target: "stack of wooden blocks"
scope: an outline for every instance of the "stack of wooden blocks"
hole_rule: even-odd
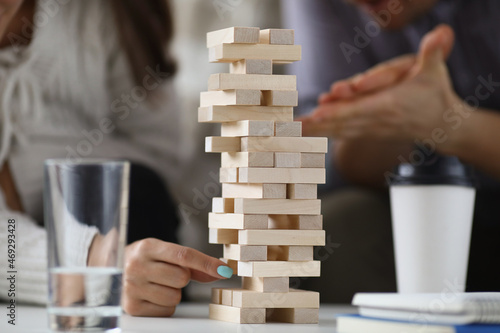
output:
[[[297,323],[318,323],[319,293],[289,288],[289,277],[320,277],[320,262],[313,259],[314,246],[324,246],[326,233],[322,229],[321,202],[317,198],[317,185],[325,182],[325,154],[327,150],[327,139],[302,137],[301,122],[293,121],[293,107],[297,105],[296,77],[292,75],[272,75],[273,64],[300,61],[301,47],[294,44],[294,30],[233,27],[208,33],[207,40],[210,61],[230,63],[230,73],[211,74],[208,83],[208,92],[201,92],[201,105],[198,112],[200,122],[221,123],[221,137],[206,137],[206,151],[221,153],[220,181],[222,185],[222,198],[213,198],[213,211],[209,215],[209,242],[224,245],[223,259],[242,279],[242,289],[213,289],[210,307],[210,318],[239,323],[264,323],[270,321]]]

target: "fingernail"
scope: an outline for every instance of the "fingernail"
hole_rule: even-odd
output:
[[[231,268],[227,266],[222,266],[222,265],[217,268],[217,273],[221,276],[226,278],[230,278],[233,274],[233,270]]]

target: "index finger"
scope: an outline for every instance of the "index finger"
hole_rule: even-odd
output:
[[[201,252],[191,248],[172,243],[162,242],[161,246],[157,246],[151,252],[153,259],[166,262],[187,268],[199,271],[218,279],[229,278],[232,276],[232,269],[227,266],[223,261],[207,255]]]

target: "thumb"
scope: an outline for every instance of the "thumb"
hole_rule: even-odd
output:
[[[454,34],[452,29],[447,25],[442,24],[438,26],[424,36],[420,44],[419,52],[417,62],[420,68],[431,68],[446,60],[451,52],[454,42]]]

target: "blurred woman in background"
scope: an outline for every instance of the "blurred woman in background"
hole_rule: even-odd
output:
[[[181,289],[192,279],[205,282],[224,278],[217,272],[223,262],[192,249],[173,244],[178,223],[176,206],[164,184],[177,173],[178,111],[172,80],[176,65],[167,51],[173,32],[169,6],[165,0],[84,0],[0,0],[0,190],[0,247],[6,247],[7,219],[15,219],[17,224],[17,268],[19,273],[17,301],[45,303],[47,299],[46,234],[43,224],[42,193],[44,160],[50,158],[65,158],[74,162],[86,158],[118,158],[132,161],[128,242],[125,265],[123,303],[125,311],[133,315],[170,316],[181,299]],[[6,279],[0,275],[0,289],[5,290]],[[8,270],[1,263],[0,269],[3,275]],[[93,239],[87,239],[88,245],[93,244]],[[82,260],[92,260],[85,254]]]

